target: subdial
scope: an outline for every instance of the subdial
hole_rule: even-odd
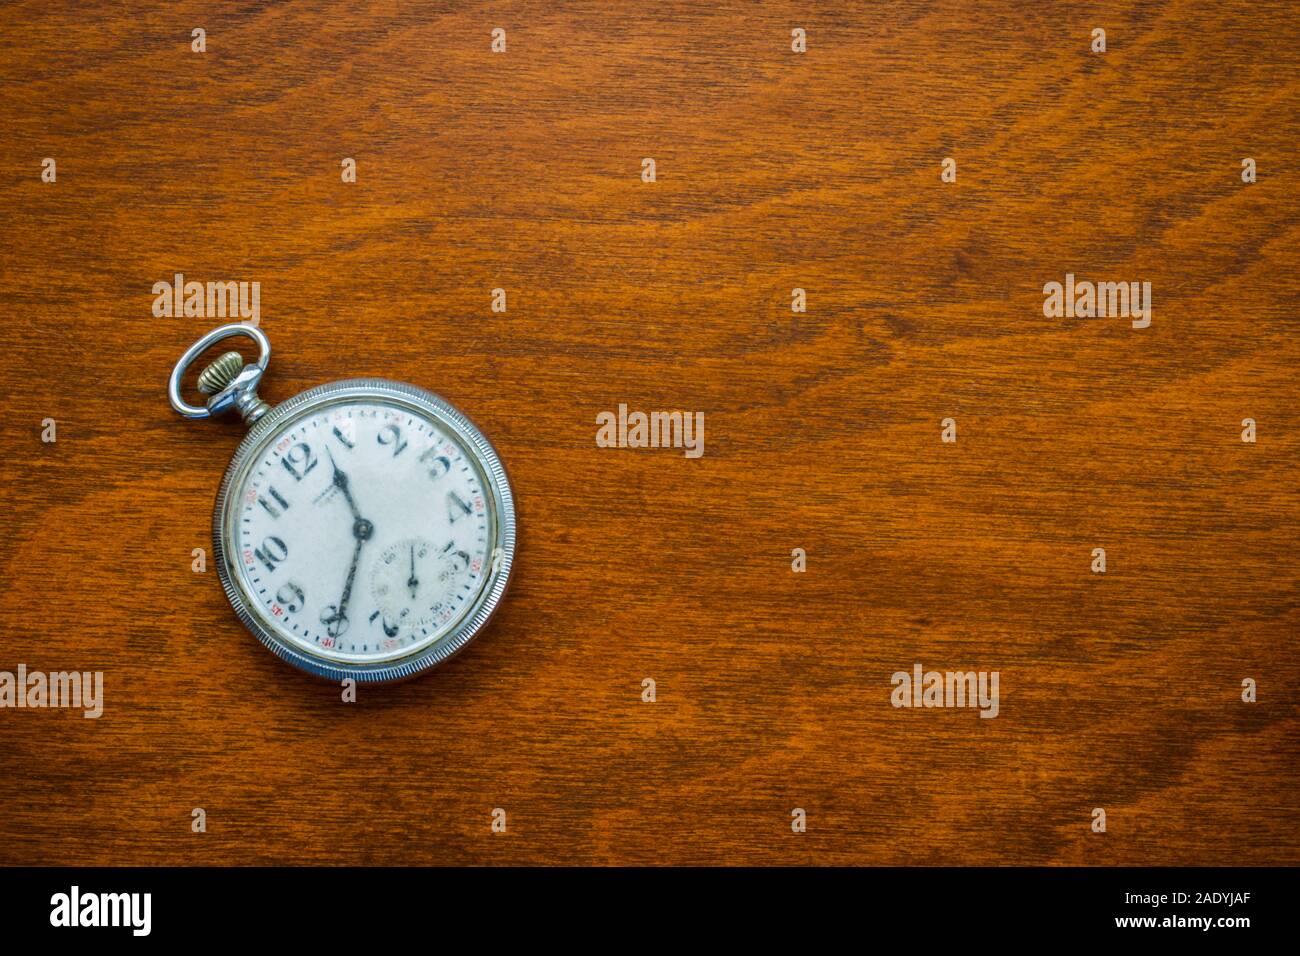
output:
[[[416,537],[402,540],[388,547],[376,557],[371,574],[371,589],[385,635],[394,636],[404,629],[430,626],[441,609],[445,586],[440,579],[435,548],[427,539]]]
[[[463,584],[469,572],[471,561],[470,555],[450,541],[440,549],[424,538],[408,538],[391,545],[377,556],[371,575],[371,590],[377,610],[375,621],[389,638],[415,630],[423,630],[444,624],[452,615],[463,595]]]

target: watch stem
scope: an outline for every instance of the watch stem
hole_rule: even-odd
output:
[[[217,394],[233,381],[244,368],[244,359],[238,351],[231,351],[224,354],[207,366],[200,374],[197,383],[199,391],[207,395]]]

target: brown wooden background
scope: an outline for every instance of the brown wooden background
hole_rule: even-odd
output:
[[[105,670],[106,712],[97,722],[68,711],[0,710],[0,861],[11,863],[1300,863],[1297,502],[1297,163],[1300,32],[1293,3],[1035,3],[171,3],[143,6],[128,20],[110,6],[25,1],[0,7],[0,333],[3,409],[0,668]],[[152,318],[152,285],[179,271],[191,279],[260,281],[262,322],[276,349],[264,394],[274,401],[333,378],[378,374],[434,388],[473,415],[504,455],[519,503],[523,539],[512,595],[489,633],[443,670],[344,706],[338,690],[289,670],[240,627],[213,572],[191,573],[191,548],[207,546],[212,499],[241,427],[183,422],[166,404],[165,379],[179,352],[217,320]],[[913,664],[1001,671],[1002,715],[892,709],[889,676]],[[594,416],[618,406],[706,411],[706,456],[596,448]],[[1153,282],[1154,321],[1044,319],[1041,288],[1065,276]],[[1092,548],[1108,549],[1109,574],[1090,573]],[[509,313],[490,313],[492,288],[508,289]],[[509,833],[490,833],[491,808],[507,809]],[[942,157],[958,159],[958,183],[940,183]],[[1242,678],[1259,680],[1259,703],[1240,702]],[[946,416],[959,420],[957,445],[938,440]],[[1243,417],[1259,421],[1258,444],[1239,440]],[[1108,810],[1108,833],[1090,832],[1092,807]],[[507,54],[489,52],[494,26],[507,28]],[[808,314],[790,312],[794,286],[808,290]],[[808,833],[791,833],[791,808],[807,809]],[[808,53],[789,51],[794,26],[808,30]],[[640,182],[641,158],[657,160],[658,183]],[[43,157],[57,159],[58,183],[39,181]],[[193,807],[207,810],[208,833],[190,833]],[[339,181],[345,156],[358,160],[358,183]],[[1107,29],[1108,53],[1089,52],[1095,26]],[[658,703],[640,702],[642,678],[657,680]],[[58,420],[58,443],[40,442],[44,417]],[[808,573],[791,573],[793,547],[807,549]],[[1245,156],[1257,159],[1259,182],[1240,182]],[[206,54],[189,50],[194,26],[208,31]]]

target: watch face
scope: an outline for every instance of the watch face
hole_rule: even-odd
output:
[[[224,574],[232,601],[266,643],[300,666],[333,676],[356,669],[371,673],[370,679],[393,679],[390,665],[425,655],[452,640],[429,664],[452,654],[484,621],[474,620],[501,565],[502,507],[508,511],[509,548],[513,549],[513,509],[496,454],[472,425],[435,397],[404,386],[390,395],[351,382],[307,392],[269,414],[231,464],[218,513]]]

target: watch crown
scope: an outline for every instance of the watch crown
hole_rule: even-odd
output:
[[[244,358],[238,351],[231,351],[224,354],[207,366],[200,374],[197,383],[199,391],[207,395],[212,395],[220,392],[235,379],[244,368]]]

